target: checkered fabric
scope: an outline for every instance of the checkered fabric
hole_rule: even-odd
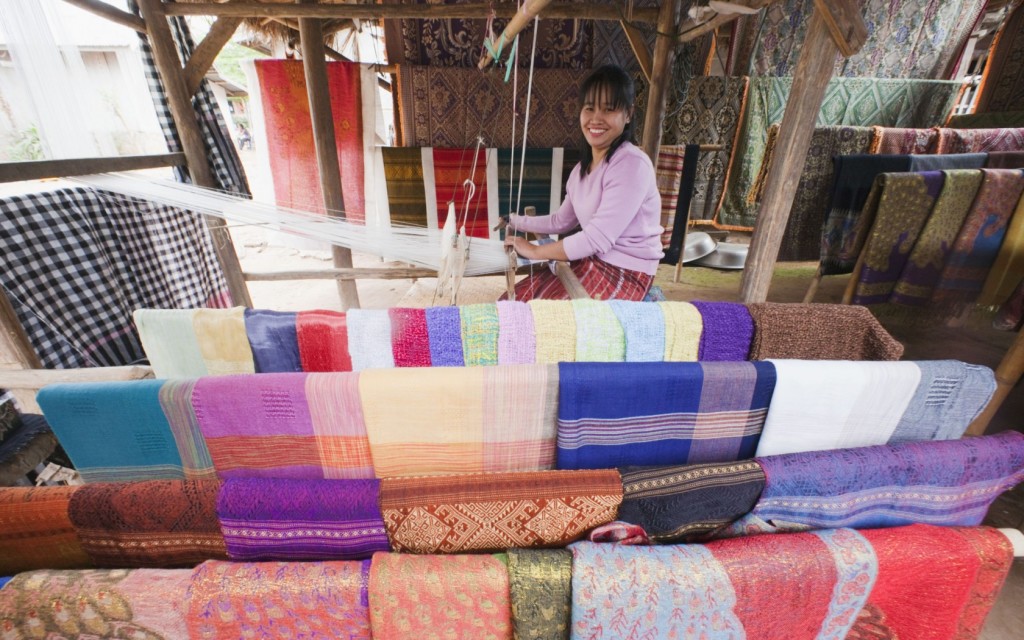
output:
[[[205,227],[195,215],[170,207],[85,188],[72,188],[0,199],[0,281],[43,364],[49,368],[123,365],[145,358],[130,314],[134,308],[185,308],[224,305],[226,286]]]

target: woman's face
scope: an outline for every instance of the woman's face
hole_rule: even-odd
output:
[[[630,119],[631,115],[624,107],[614,108],[611,101],[607,96],[607,92],[594,91],[586,99],[580,113],[580,125],[586,140],[597,156],[603,154],[622,133]]]

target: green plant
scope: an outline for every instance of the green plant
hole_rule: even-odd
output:
[[[34,123],[25,129],[18,131],[12,136],[13,140],[8,149],[8,155],[12,161],[22,161],[41,160],[44,158],[43,147],[40,135],[37,127]]]

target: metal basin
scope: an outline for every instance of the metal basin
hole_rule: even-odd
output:
[[[719,243],[705,232],[692,232],[687,234],[682,259],[683,263],[688,263],[712,254],[716,249]]]
[[[736,243],[718,242],[715,250],[703,257],[694,261],[694,265],[729,270],[743,269],[745,264],[749,248],[749,245]]]

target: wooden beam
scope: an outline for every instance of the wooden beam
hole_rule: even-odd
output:
[[[185,82],[185,78],[164,8],[178,5],[165,5],[159,0],[137,0],[148,29],[148,36],[157,68],[167,97],[167,101],[187,160],[193,183],[200,187],[217,188],[205,150],[205,145]],[[212,238],[212,242],[224,274],[234,304],[248,307],[252,304],[230,233],[223,222],[210,216],[204,216]]]
[[[382,19],[403,19],[488,18],[492,9],[497,17],[510,18],[516,14],[516,6],[511,2],[460,4],[405,4],[401,5],[324,3],[320,4],[296,4],[288,2],[265,3],[250,1],[236,1],[223,3],[209,2],[202,3],[182,2],[166,4],[166,15],[204,15],[208,16],[321,18],[373,20]],[[560,2],[551,4],[544,12],[544,17],[555,19],[581,19],[611,21],[620,21],[623,17],[621,8],[614,4]],[[654,24],[657,20],[658,8],[634,7],[631,18],[632,22]]]
[[[0,287],[0,367],[28,369],[39,369],[43,368],[40,358],[32,346],[26,333],[5,290]],[[0,388],[11,388],[1,383]]]
[[[154,373],[151,367],[138,365],[112,367],[91,367],[76,369],[57,369],[49,370],[45,369],[27,370],[0,370],[0,387],[11,389],[25,389],[38,390],[50,384],[65,383],[98,382],[148,379],[154,377]]]
[[[323,35],[321,22],[313,18],[299,18],[300,40],[317,163],[323,200],[328,216],[345,219],[344,203],[332,110],[328,88],[328,81],[323,46]],[[351,280],[338,280],[337,283],[342,309],[359,308],[359,297],[355,282]],[[340,268],[353,268],[351,249],[334,246],[332,250],[334,266]]]
[[[682,44],[693,40],[716,29],[720,26],[739,18],[743,14],[718,14],[705,22],[698,22],[690,18],[683,22],[679,30],[678,42]],[[778,0],[736,0],[732,3],[745,6],[752,9],[760,9]]]
[[[228,43],[242,21],[242,18],[232,17],[220,17],[213,24],[206,36],[193,52],[185,68],[185,79],[188,95],[192,96],[197,92],[205,75],[224,46]]]
[[[0,163],[0,183],[94,174],[186,165],[184,153],[168,153],[166,154],[53,160],[6,163]]]
[[[815,12],[821,13],[836,45],[842,55],[847,58],[857,53],[864,45],[868,36],[868,31],[861,14],[859,5],[853,2],[829,0],[814,0]]]
[[[117,8],[101,0],[64,0],[66,3],[107,19],[118,24],[122,25],[144,34],[146,33],[146,26],[144,21],[137,16]]]
[[[319,280],[331,279],[342,280],[377,279],[389,280],[394,279],[412,279],[437,277],[437,270],[424,268],[385,267],[381,268],[344,268],[317,270],[285,271],[273,272],[248,272],[244,274],[247,281]]]
[[[552,0],[534,0],[527,5],[524,5],[523,10],[515,12],[496,42],[505,42],[505,51],[509,51],[512,42],[519,33],[550,4]],[[493,60],[490,51],[485,51],[478,64],[478,69],[485,69]]]
[[[568,263],[564,262],[555,262],[555,272],[556,276],[566,290],[571,300],[584,299],[590,299],[590,295],[581,283],[579,279],[573,271]]]
[[[651,54],[643,37],[639,30],[635,26],[623,20],[619,22],[634,53],[638,63],[648,83],[651,83],[653,66]]]
[[[834,69],[838,48],[831,36],[822,11],[815,11],[812,16],[793,77],[793,82],[777,141],[776,154],[768,170],[765,188],[741,282],[741,300],[747,303],[762,302],[766,300],[782,239],[824,94]]]
[[[990,401],[983,411],[971,424],[965,432],[969,435],[984,435],[991,421],[1008,396],[1024,375],[1024,330],[1018,332],[1014,341],[995,371],[995,376],[997,384],[996,389]]]
[[[681,10],[681,0],[664,0],[661,5],[657,29],[658,33],[655,46],[652,73],[652,80],[649,87],[642,142],[642,148],[651,159],[653,165],[657,167],[659,150],[667,100],[668,85],[671,80],[677,42],[669,35],[676,32]]]

